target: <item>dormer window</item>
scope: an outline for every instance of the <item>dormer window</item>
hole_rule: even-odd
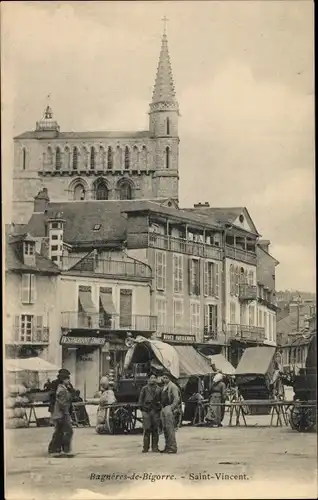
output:
[[[24,242],[24,255],[35,255],[35,243],[33,242]]]

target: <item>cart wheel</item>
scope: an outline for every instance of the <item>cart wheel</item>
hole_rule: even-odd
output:
[[[135,429],[137,417],[137,410],[134,408],[129,408],[127,409],[128,413],[126,419],[124,423],[124,431],[128,432],[129,433],[133,431]]]
[[[110,434],[114,434],[115,432],[114,413],[114,408],[108,407],[106,411],[106,418],[105,425],[106,423],[107,432]]]
[[[301,432],[307,432],[311,430],[315,425],[315,413],[313,408],[304,407],[300,406],[294,406],[290,413],[290,424],[292,429]]]

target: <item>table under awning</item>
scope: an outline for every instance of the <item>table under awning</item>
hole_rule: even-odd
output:
[[[79,293],[79,300],[84,312],[87,313],[95,313],[96,311],[96,309],[92,301],[91,297],[91,293],[90,291],[86,291],[80,290]]]
[[[185,346],[173,345],[178,354],[179,359],[180,373],[180,378],[184,378],[193,375],[201,376],[211,374],[213,371],[209,359],[208,359],[197,351],[191,346]]]
[[[116,311],[112,298],[112,294],[110,293],[102,292],[101,290],[100,295],[100,299],[102,307],[105,313],[110,314],[108,315],[113,315],[117,314]]]

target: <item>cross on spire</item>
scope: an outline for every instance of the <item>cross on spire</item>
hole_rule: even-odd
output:
[[[167,32],[167,24],[169,20],[168,19],[165,15],[162,19],[164,27],[164,34],[168,33]]]

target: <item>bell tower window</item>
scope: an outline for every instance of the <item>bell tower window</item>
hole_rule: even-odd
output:
[[[166,168],[170,168],[170,148],[168,147],[166,147],[165,154],[165,164]]]
[[[113,167],[113,152],[111,147],[108,147],[107,156],[107,167],[108,169],[112,169]]]
[[[132,187],[130,183],[126,181],[124,181],[120,183],[119,188],[119,196],[120,200],[131,200],[132,198]]]
[[[166,120],[166,134],[169,135],[170,135],[170,121],[169,116]]]
[[[56,148],[55,161],[55,168],[58,172],[61,168],[61,151],[59,147]]]
[[[85,200],[85,190],[82,184],[80,183],[76,185],[74,189],[74,200]]]
[[[72,161],[73,170],[77,170],[78,166],[78,151],[77,147],[74,147],[73,150],[73,163]]]
[[[24,171],[26,168],[26,150],[24,147],[22,150],[22,167]]]
[[[130,152],[128,147],[126,145],[125,150],[125,156],[124,163],[125,169],[129,169],[130,167]]]
[[[99,180],[96,184],[95,192],[95,196],[96,200],[108,200],[108,194],[109,194],[107,186],[104,180]]]
[[[96,161],[95,162],[96,158],[96,155],[94,147],[91,147],[90,156],[90,169],[93,170],[95,169]]]

